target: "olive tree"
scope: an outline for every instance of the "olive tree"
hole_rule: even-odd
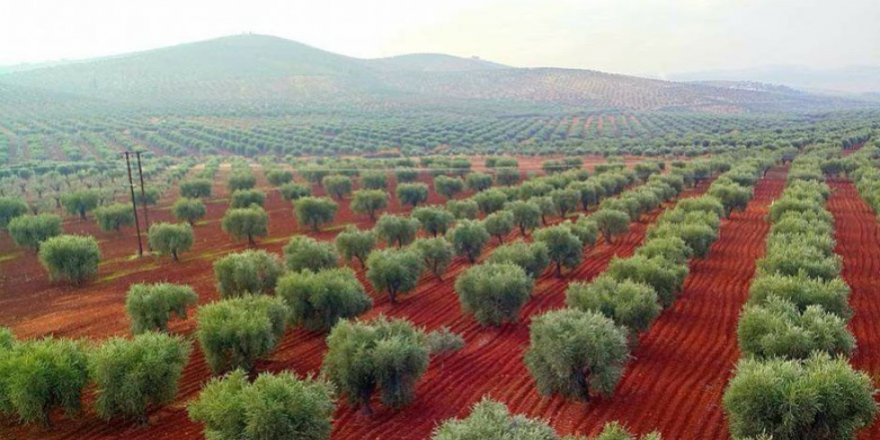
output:
[[[194,239],[192,227],[187,223],[182,223],[176,224],[160,222],[152,224],[148,232],[148,238],[151,249],[161,254],[171,254],[174,261],[179,261],[179,253],[188,251],[192,246]]]
[[[248,245],[256,245],[254,237],[264,237],[268,235],[268,215],[262,207],[255,206],[244,208],[233,208],[226,211],[221,221],[221,226],[224,231],[235,239],[247,238]]]
[[[333,243],[317,240],[308,236],[296,235],[290,239],[288,243],[283,249],[283,253],[287,269],[294,271],[301,271],[305,270],[318,271],[327,268],[333,268],[337,266],[339,258]]]
[[[409,403],[414,397],[416,383],[426,370],[429,362],[429,352],[424,333],[407,321],[400,319],[387,319],[382,316],[370,322],[342,320],[334,327],[327,338],[328,350],[323,363],[322,372],[348,400],[352,406],[359,406],[366,415],[371,413],[370,401],[373,394],[378,391],[380,401],[386,406],[399,408]]]
[[[446,204],[447,210],[457,219],[477,219],[479,212],[479,206],[476,201],[469,199],[463,200],[449,200]]]
[[[545,421],[529,418],[522,415],[511,415],[505,405],[485,397],[481,401],[474,405],[469,416],[463,419],[450,419],[445,421],[434,430],[430,440],[559,440],[559,436]]]
[[[197,303],[198,297],[192,288],[187,285],[182,285],[166,283],[146,284],[131,284],[126,297],[125,308],[131,322],[131,329],[133,334],[139,334],[149,331],[167,331],[167,324],[174,315],[182,319],[187,317],[187,307]]]
[[[481,222],[470,220],[461,220],[454,228],[448,231],[447,238],[452,244],[457,255],[465,256],[470,263],[474,263],[481,253],[483,248],[489,240],[490,236],[485,227]]]
[[[514,167],[503,167],[496,170],[495,179],[498,184],[507,186],[514,185],[519,182],[521,177],[518,169]]]
[[[435,236],[445,234],[449,228],[455,221],[455,216],[447,210],[439,206],[424,206],[413,209],[411,216],[419,221],[423,230]]]
[[[526,366],[535,380],[539,391],[545,395],[560,394],[564,397],[589,401],[592,389],[606,395],[610,395],[622,376],[629,354],[626,329],[618,326],[609,318],[595,312],[572,309],[564,309],[548,312],[533,319],[530,326],[530,344],[524,356]]]
[[[63,194],[61,198],[61,203],[67,213],[73,215],[79,215],[80,219],[85,220],[87,213],[93,210],[98,206],[100,199],[100,193],[96,190],[81,190]]]
[[[249,170],[246,172],[234,172],[229,178],[227,184],[230,191],[242,190],[246,190],[254,188],[256,184],[256,178]]]
[[[176,219],[180,221],[185,221],[191,225],[194,225],[199,220],[203,218],[206,214],[206,208],[204,204],[200,199],[194,198],[180,198],[172,205],[172,212]]]
[[[259,190],[253,189],[234,190],[231,195],[229,208],[246,208],[254,205],[263,207],[265,202],[265,193]]]
[[[855,439],[858,431],[873,421],[877,411],[877,404],[874,399],[875,388],[868,374],[853,369],[845,357],[832,358],[826,353],[817,353],[804,360],[786,360],[778,358],[763,360],[745,358],[738,363],[734,376],[728,384],[723,397],[723,405],[729,421],[732,435],[739,438],[754,437],[766,434],[777,440]]]
[[[486,260],[489,263],[507,263],[521,267],[530,278],[535,279],[542,274],[550,262],[549,250],[546,244],[538,241],[530,243],[527,243],[521,240],[516,241],[500,246],[493,251]]]
[[[464,190],[464,183],[460,177],[451,177],[444,175],[439,175],[434,178],[434,187],[436,192],[447,199],[453,199],[456,195]]]
[[[465,176],[465,180],[467,187],[471,190],[475,192],[479,192],[488,189],[492,186],[493,181],[492,176],[484,173],[478,172],[471,172]]]
[[[549,196],[553,202],[556,210],[563,219],[569,212],[576,211],[578,208],[578,204],[580,200],[580,194],[577,190],[560,188],[550,192]]]
[[[454,251],[452,246],[444,237],[435,237],[433,238],[425,238],[416,240],[412,245],[413,249],[419,252],[425,267],[429,269],[438,279],[442,280],[445,273],[454,256]]]
[[[619,281],[609,275],[602,275],[588,283],[570,283],[566,293],[566,303],[569,307],[584,311],[594,311],[612,319],[619,325],[623,326],[630,330],[629,334],[635,337],[641,332],[647,330],[651,324],[659,315],[662,309],[658,301],[657,295],[653,288],[649,285],[628,280]]]
[[[25,215],[28,211],[28,206],[23,200],[9,197],[0,197],[0,230],[7,229],[7,226],[12,219],[16,217]]]
[[[279,187],[279,191],[281,194],[283,199],[290,201],[294,201],[304,197],[308,197],[312,195],[311,189],[308,185],[295,183],[288,183]]]
[[[363,173],[361,177],[361,184],[364,189],[377,190],[386,190],[388,185],[387,180],[387,174],[383,171],[369,171]]]
[[[63,279],[79,285],[96,274],[101,254],[96,240],[92,236],[69,235],[59,235],[46,240],[40,245],[39,258],[42,265],[48,270],[50,277],[54,280]]]
[[[483,224],[489,234],[497,238],[499,243],[503,243],[503,238],[512,231],[514,227],[514,220],[513,215],[510,211],[502,210],[501,211],[497,211],[489,215],[483,220]]]
[[[361,266],[365,268],[365,262],[367,257],[376,245],[376,237],[374,232],[370,230],[362,231],[351,225],[347,227],[334,238],[336,246],[339,252],[346,260],[350,261],[356,259],[360,262]]]
[[[607,209],[600,209],[589,217],[594,221],[605,239],[609,243],[613,243],[614,237],[627,232],[629,228],[630,218],[627,213],[619,210]]]
[[[459,276],[455,283],[455,289],[462,307],[465,312],[473,315],[480,324],[497,326],[507,322],[513,322],[517,320],[522,307],[531,295],[534,282],[521,267],[510,263],[486,263],[471,267]]]
[[[350,178],[342,175],[329,175],[322,178],[322,185],[327,192],[330,195],[338,200],[340,200],[352,192],[352,183]]]
[[[394,245],[401,247],[411,243],[416,237],[420,224],[418,220],[412,218],[388,214],[383,214],[376,223],[374,229],[377,237],[383,240],[389,245]]]
[[[237,370],[221,378],[214,378],[205,385],[197,399],[190,402],[187,408],[190,420],[203,423],[205,438],[216,440],[286,440],[290,439],[313,440],[329,440],[332,427],[332,418],[335,407],[333,387],[323,380],[297,378],[293,373],[286,371],[277,374],[261,373],[251,384],[245,371]]]
[[[294,203],[296,216],[300,224],[304,226],[308,226],[314,231],[318,231],[321,225],[332,222],[334,218],[338,208],[337,204],[330,199],[325,197],[313,197],[310,196],[297,199]]]
[[[522,201],[518,200],[505,204],[505,210],[510,212],[513,217],[513,223],[519,230],[521,235],[524,236],[530,231],[539,226],[542,213],[540,207],[534,203],[527,201]]]
[[[282,267],[277,256],[262,250],[249,250],[243,252],[230,254],[216,261],[213,266],[219,293],[222,298],[236,297],[248,294],[269,294],[275,286],[278,278],[281,274]]]
[[[567,188],[578,192],[578,197],[582,210],[587,211],[591,205],[592,206],[598,204],[603,193],[601,188],[597,183],[590,181],[576,181],[569,184]]]
[[[311,331],[327,332],[341,319],[355,317],[372,307],[372,301],[357,278],[354,271],[348,268],[336,268],[313,272],[308,270],[290,273],[279,278],[275,293],[284,300],[290,309],[289,321],[291,325],[301,325]]]
[[[765,304],[775,297],[784,299],[794,304],[801,312],[811,305],[819,305],[826,311],[846,319],[852,317],[852,310],[848,302],[850,294],[850,288],[844,280],[838,277],[827,281],[808,277],[804,274],[789,276],[778,274],[765,274],[755,278],[749,288],[749,304]]]
[[[266,172],[266,177],[270,184],[274,186],[279,187],[283,185],[291,182],[293,178],[292,172],[288,170],[277,169],[273,169]]]
[[[572,233],[579,239],[584,247],[589,247],[596,244],[598,237],[598,226],[596,223],[591,217],[580,215],[576,221],[566,220],[563,225],[567,226]]]
[[[377,212],[388,207],[388,198],[387,193],[383,190],[372,190],[364,189],[355,191],[351,203],[351,209],[357,213],[369,215],[370,220],[375,220]]]
[[[549,196],[541,196],[537,197],[532,197],[528,199],[529,202],[534,204],[539,207],[541,214],[541,223],[546,226],[548,223],[547,218],[553,216],[557,215],[556,207],[552,200]]]
[[[202,306],[198,310],[196,336],[210,368],[216,375],[239,368],[251,372],[256,361],[270,353],[275,348],[284,332],[289,311],[283,300],[262,295],[248,295],[238,298],[227,299]]]
[[[99,228],[103,231],[118,231],[124,226],[130,226],[134,224],[134,214],[131,206],[119,203],[103,206],[94,209],[94,214]]]
[[[178,382],[184,367],[188,362],[192,344],[183,338],[154,332],[148,332],[136,336],[130,340],[118,337],[107,340],[89,354],[89,374],[96,385],[95,411],[100,418],[108,420],[118,416],[137,420],[142,424],[147,424],[147,410],[149,405],[162,405],[173,401],[177,394]]]
[[[197,178],[195,179],[191,179],[180,182],[179,187],[180,196],[186,198],[203,198],[210,197],[212,188],[212,184],[210,180],[206,179]]]
[[[8,225],[8,231],[12,239],[16,245],[38,251],[41,243],[50,238],[61,235],[62,231],[60,217],[52,214],[40,214],[32,216],[19,216],[12,219]]]
[[[551,262],[555,264],[556,268],[555,272],[557,277],[562,277],[562,267],[573,269],[578,266],[583,258],[583,245],[577,237],[573,234],[569,228],[564,225],[558,225],[556,226],[546,227],[539,229],[534,232],[534,239],[545,244],[548,250],[548,254]]]
[[[733,210],[741,210],[745,209],[753,194],[751,189],[732,183],[729,184],[715,184],[710,187],[708,194],[718,199],[724,207],[725,216],[729,216]]]
[[[395,176],[398,183],[404,183],[413,182],[418,179],[419,173],[417,170],[410,168],[400,168],[395,171]]]
[[[386,291],[391,303],[396,303],[398,295],[408,292],[416,287],[423,268],[421,254],[415,250],[387,249],[373,251],[367,259],[367,271],[366,276],[377,292]]]
[[[421,183],[402,183],[396,186],[396,195],[401,204],[408,205],[414,207],[427,201],[428,197],[428,185]]]
[[[500,210],[504,208],[505,203],[508,201],[508,197],[506,193],[499,189],[489,189],[474,195],[472,198],[477,204],[481,212],[487,215]]]
[[[609,264],[605,274],[618,280],[624,280],[628,279],[649,285],[654,289],[661,304],[665,307],[671,306],[681,289],[689,271],[686,264],[675,264],[659,258],[649,258],[642,256],[633,256],[628,258],[621,258],[615,257]]]

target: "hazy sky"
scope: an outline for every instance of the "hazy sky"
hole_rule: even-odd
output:
[[[790,64],[827,68],[859,64],[880,64],[880,0],[443,0],[427,1],[405,0],[246,0],[2,0],[0,7],[0,64],[83,58],[127,52],[245,32],[277,35],[350,56],[376,57],[415,52],[439,52],[483,58],[516,66],[552,66],[585,68],[624,73],[656,74],[696,70]]]

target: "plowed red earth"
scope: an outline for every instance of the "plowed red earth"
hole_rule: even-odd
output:
[[[880,226],[874,213],[860,196],[854,184],[848,181],[829,181],[832,191],[827,207],[835,218],[836,253],[842,256],[844,268],[842,274],[845,281],[850,285],[852,292],[849,302],[855,312],[849,326],[857,341],[857,349],[851,361],[853,366],[869,374],[877,384],[880,375],[880,311],[880,287],[877,283],[877,277],[880,270]],[[858,438],[867,440],[880,438],[880,423],[876,423],[864,430]]]

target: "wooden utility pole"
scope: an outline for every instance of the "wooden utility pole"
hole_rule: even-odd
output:
[[[137,162],[140,184],[141,193],[142,199],[142,206],[145,222],[145,231],[148,231],[150,226],[148,214],[147,202],[145,194],[145,190],[141,162],[141,151],[135,152]],[[151,251],[150,245],[148,240],[148,247]]]
[[[133,211],[137,234],[138,250],[138,257],[141,257],[143,254],[143,250],[140,226],[138,220],[136,203],[134,189],[134,185],[132,177],[131,167],[130,160],[130,152],[124,152],[127,167],[129,184],[131,198]]]

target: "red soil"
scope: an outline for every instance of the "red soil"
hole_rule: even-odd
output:
[[[853,290],[849,301],[855,313],[849,326],[857,341],[857,349],[851,361],[853,366],[869,374],[877,384],[880,373],[880,288],[877,284],[876,279],[880,262],[880,226],[874,213],[860,196],[854,184],[848,181],[837,181],[829,180],[832,191],[827,207],[835,218],[835,237],[837,241],[835,252],[842,256],[843,260],[842,276]],[[875,422],[872,426],[862,432],[858,438],[865,439],[880,439],[880,423]]]

